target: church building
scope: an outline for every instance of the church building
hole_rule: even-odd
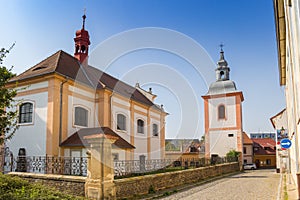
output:
[[[86,156],[87,143],[83,137],[94,134],[107,134],[118,138],[113,145],[113,157],[117,160],[138,160],[140,156],[144,156],[148,159],[163,159],[165,155],[165,119],[167,115],[162,106],[154,103],[156,96],[151,89],[147,90],[142,89],[138,84],[134,87],[88,64],[90,39],[89,34],[85,27],[86,16],[84,14],[82,28],[77,31],[74,39],[75,45],[74,56],[60,50],[46,58],[39,63],[10,80],[8,87],[13,87],[17,82],[18,88],[22,88],[17,95],[19,116],[18,120],[19,128],[11,140],[6,142],[6,146],[16,157],[21,150],[27,156],[69,156],[73,157]]]
[[[243,153],[243,138],[242,115],[243,92],[237,90],[235,83],[229,78],[230,70],[227,62],[224,57],[224,52],[221,47],[220,58],[217,63],[216,74],[216,81],[211,84],[206,95],[202,96],[204,100],[205,141],[205,156],[208,158],[217,156],[224,157],[230,150],[234,150]]]

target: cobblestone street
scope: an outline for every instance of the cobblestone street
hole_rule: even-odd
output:
[[[219,199],[226,200],[276,200],[278,195],[280,180],[280,174],[275,173],[274,169],[270,170],[262,170],[246,171],[244,173],[214,181],[182,192],[179,192],[163,199],[164,200],[177,200],[181,199],[188,200],[196,200],[194,199],[209,200]]]

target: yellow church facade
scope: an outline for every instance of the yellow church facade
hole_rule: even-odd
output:
[[[156,95],[152,94],[151,88],[147,91],[143,89],[137,84],[133,87],[96,68],[89,65],[88,60],[89,35],[84,26],[85,20],[84,15],[83,28],[76,32],[75,43],[75,52],[73,56],[61,50],[57,52],[10,80],[8,87],[13,87],[16,83],[20,89],[17,96],[19,116],[18,122],[19,128],[12,139],[5,144],[16,156],[20,149],[25,149],[27,156],[86,156],[87,144],[83,137],[93,134],[105,134],[112,135],[118,138],[113,145],[113,153],[114,159],[123,160],[136,160],[142,155],[149,159],[163,159],[165,155],[165,119],[167,115],[162,106],[153,103]]]

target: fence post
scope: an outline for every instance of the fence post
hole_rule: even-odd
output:
[[[140,172],[145,172],[146,171],[145,162],[145,157],[147,156],[143,155],[141,155],[139,156],[140,164]]]
[[[95,134],[97,135],[92,135],[84,137],[90,145],[89,151],[87,171],[87,177],[85,185],[85,196],[89,198],[95,199],[99,199],[116,200],[116,195],[115,186],[113,181],[114,179],[114,169],[112,155],[111,151],[112,145],[117,139],[116,137],[106,135],[102,134]]]

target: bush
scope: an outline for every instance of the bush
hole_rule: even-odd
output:
[[[227,159],[230,161],[237,161],[239,156],[239,155],[242,153],[234,150],[230,150],[226,155]]]
[[[62,200],[74,200],[72,199],[81,200],[85,199],[81,197],[76,197],[71,195],[65,194],[50,188],[48,188],[39,184],[35,184],[29,183],[29,182],[18,177],[7,175],[0,174],[0,200],[21,200],[19,199],[26,200],[36,199],[43,200],[53,200],[57,199]]]

